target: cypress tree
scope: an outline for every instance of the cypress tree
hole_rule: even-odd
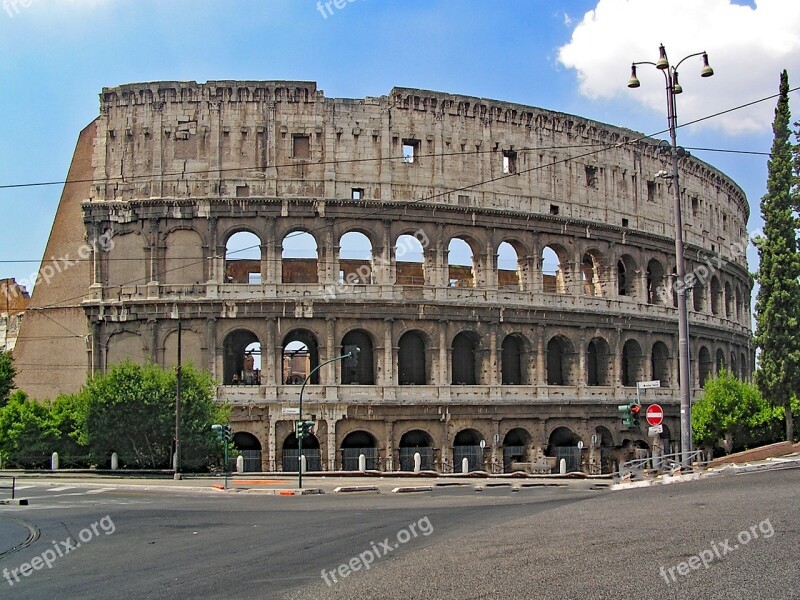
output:
[[[756,302],[756,345],[760,349],[759,368],[756,374],[756,381],[764,397],[785,410],[787,440],[793,439],[793,419],[790,402],[800,383],[800,279],[800,261],[796,232],[796,219],[793,210],[793,149],[790,140],[790,122],[788,73],[784,69],[780,78],[780,91],[773,124],[774,139],[768,167],[767,193],[761,198],[761,213],[764,224],[763,235],[756,240],[760,263],[756,278],[760,286]]]

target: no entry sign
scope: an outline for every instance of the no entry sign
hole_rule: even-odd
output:
[[[661,406],[657,404],[651,404],[647,409],[645,415],[647,421],[649,425],[654,426],[660,425],[663,420],[663,410]]]

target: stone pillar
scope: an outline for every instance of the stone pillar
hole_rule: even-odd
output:
[[[500,450],[502,442],[499,437],[499,433],[500,419],[492,419],[493,427],[491,445],[491,460],[490,464],[491,472],[503,472],[503,454]],[[496,438],[498,441],[494,442]]]
[[[450,384],[450,377],[449,379],[450,367],[449,360],[450,350],[447,343],[447,328],[448,322],[444,320],[439,320],[439,367],[438,386],[446,386]]]
[[[277,421],[277,417],[276,417],[269,420],[267,424],[268,436],[267,444],[269,457],[269,468],[273,471],[278,471],[279,461],[282,463],[282,455],[280,459],[277,455],[277,446],[278,446],[276,437]]]
[[[487,366],[489,378],[487,383],[491,386],[499,385],[500,381],[498,377],[498,373],[500,362],[498,359],[498,346],[497,341],[498,327],[498,323],[493,322],[489,324],[489,349],[488,364]]]
[[[537,335],[536,375],[536,385],[540,386],[547,385],[547,380],[545,358],[546,360],[545,347],[545,340],[546,330],[543,325],[539,325]]]
[[[149,261],[147,270],[148,280],[149,283],[156,283],[159,281],[158,268],[159,254],[158,250],[159,234],[159,219],[155,218],[151,218],[149,221]]]
[[[393,349],[393,323],[394,319],[387,317],[384,321],[384,338],[383,347],[384,353],[383,357],[384,365],[382,381],[378,384],[385,386],[392,386],[396,384],[397,379],[394,372]]]
[[[578,371],[579,371],[577,383],[579,390],[579,396],[583,396],[587,381],[587,366],[586,361],[587,345],[586,338],[587,336],[586,327],[581,327],[577,350],[578,354]]]
[[[282,382],[282,372],[278,373],[277,354],[278,343],[276,339],[277,326],[277,322],[275,318],[269,318],[266,324],[266,340],[264,345],[262,345],[262,385],[274,386]],[[282,371],[282,361],[279,369]]]
[[[332,419],[328,419],[327,424],[327,463],[329,471],[336,471],[336,460],[338,452],[336,441],[336,425],[337,421],[335,417]]]
[[[385,452],[384,471],[394,471],[394,431],[395,421],[391,419],[387,419],[385,422],[385,437],[386,441]]]
[[[622,368],[622,329],[616,329],[614,344],[614,355],[612,379],[615,390],[619,390],[619,392],[615,391],[615,395],[621,393],[622,384],[621,380]]]
[[[335,323],[336,319],[333,316],[326,318],[326,353],[325,360],[330,360],[336,357],[337,347],[335,332]],[[337,368],[339,362],[335,362],[327,365],[322,369],[324,378],[321,383],[325,385],[332,386],[338,385],[340,380],[339,374],[341,370]]]
[[[210,370],[212,377],[218,381],[222,379],[222,373],[218,373],[217,368],[217,351],[216,328],[216,317],[211,317],[207,319],[206,345],[208,349],[207,366]]]

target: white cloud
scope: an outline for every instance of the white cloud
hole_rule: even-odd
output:
[[[625,98],[661,112],[665,112],[664,76],[648,64],[637,68],[641,87],[632,91],[626,87],[631,61],[658,60],[658,45],[664,43],[672,66],[686,55],[706,50],[716,76],[702,80],[698,76],[703,63],[700,57],[690,58],[679,67],[680,79],[684,91],[679,100],[679,120],[685,122],[777,93],[780,70],[789,70],[790,86],[797,86],[800,80],[800,3],[795,0],[755,0],[755,8],[734,4],[728,0],[663,0],[657,3],[650,0],[599,0],[595,9],[587,13],[574,29],[571,41],[559,49],[558,59],[561,64],[577,71],[581,94],[592,99]],[[767,101],[750,108],[741,110],[707,121],[704,126],[719,128],[728,134],[739,134],[762,130],[771,121],[776,101]]]

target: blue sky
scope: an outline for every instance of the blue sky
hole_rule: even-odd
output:
[[[707,50],[716,73],[712,79],[699,79],[700,59],[688,60],[681,68],[680,122],[703,117],[776,93],[780,69],[789,68],[790,84],[800,62],[800,3],[793,0],[730,1],[726,0],[574,0],[566,2],[535,0],[341,0],[328,11],[315,0],[243,0],[236,2],[196,0],[0,0],[0,185],[64,180],[79,131],[97,116],[101,88],[124,83],[155,80],[266,79],[314,80],[330,98],[386,95],[394,85],[416,87],[507,100],[575,114],[651,134],[666,128],[664,88],[655,69],[640,69],[641,89],[629,91],[625,85],[632,60],[657,60],[659,43],[664,43],[673,61],[692,52]],[[26,278],[39,267],[62,186],[0,189],[0,277]],[[768,152],[775,99],[679,130],[680,145]],[[722,169],[742,186],[753,206],[749,231],[759,228],[758,202],[765,190],[767,157],[693,151],[696,156]],[[800,115],[794,94],[791,103],[796,120]]]

